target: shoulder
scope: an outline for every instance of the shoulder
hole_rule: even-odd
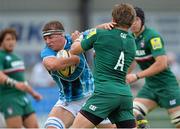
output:
[[[41,52],[40,54],[42,59],[43,58],[49,56],[55,56],[56,54],[56,52],[50,48],[46,46]]]
[[[1,49],[0,51],[0,55],[1,57],[5,55],[3,51]]]
[[[64,49],[68,50],[68,48],[69,50],[72,44],[72,39],[70,34],[66,34],[65,36],[66,42]]]
[[[100,29],[93,28],[91,29],[90,29],[84,32],[84,37],[85,35],[87,39],[97,34],[97,31]]]
[[[134,34],[129,32],[127,35],[129,39],[133,40],[134,42],[135,40],[135,36],[133,35]]]
[[[156,37],[161,37],[161,34],[160,36],[159,32],[152,28],[146,28],[145,31],[145,36],[148,40],[153,38]]]
[[[0,59],[1,61],[5,59],[4,58],[6,57],[6,54],[2,51],[0,49]]]

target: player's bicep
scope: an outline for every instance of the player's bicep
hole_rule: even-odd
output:
[[[156,66],[161,68],[162,70],[168,67],[168,59],[166,55],[159,55],[161,56],[157,56],[155,59]]]
[[[92,48],[94,44],[97,39],[97,29],[93,28],[94,29],[89,30],[89,32],[85,38],[81,41],[81,45],[82,49],[86,51],[87,50],[91,49]]]

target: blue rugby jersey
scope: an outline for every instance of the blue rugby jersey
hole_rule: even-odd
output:
[[[68,77],[64,77],[57,73],[59,72],[55,71],[49,71],[50,74],[58,85],[59,89],[60,100],[68,102],[81,99],[82,98],[92,93],[94,89],[94,80],[92,76],[92,74],[89,68],[85,58],[83,54],[81,54],[79,55],[80,59],[80,62],[73,74]],[[41,58],[43,59],[49,57],[56,56],[57,52],[46,46],[41,52]],[[67,41],[64,49],[67,50],[69,50],[72,43],[72,41],[70,35],[66,35],[65,37]]]

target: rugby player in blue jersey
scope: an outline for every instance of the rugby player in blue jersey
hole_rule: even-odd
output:
[[[56,56],[57,52],[63,49],[68,50],[69,50],[72,43],[72,39],[70,35],[65,35],[64,32],[64,28],[62,24],[58,21],[51,21],[44,25],[42,32],[44,40],[46,44],[45,48],[41,51],[41,56],[43,60],[42,62],[59,87],[59,99],[52,109],[47,120],[45,124],[45,128],[56,128],[60,129],[63,128],[67,128],[71,126],[73,122],[75,117],[82,106],[86,101],[92,93],[94,89],[94,84],[92,74],[89,68],[85,58],[83,54],[81,54],[77,56],[74,55],[68,58],[57,58]],[[66,67],[77,64],[75,71],[68,77],[61,76],[57,71],[58,69],[58,71]],[[106,127],[111,127],[111,125],[107,124],[105,124]],[[104,127],[104,125],[103,125],[100,127]],[[85,37],[85,32],[84,35]]]

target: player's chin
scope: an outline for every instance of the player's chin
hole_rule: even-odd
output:
[[[9,52],[13,52],[14,48],[15,47],[11,47],[6,50]]]

